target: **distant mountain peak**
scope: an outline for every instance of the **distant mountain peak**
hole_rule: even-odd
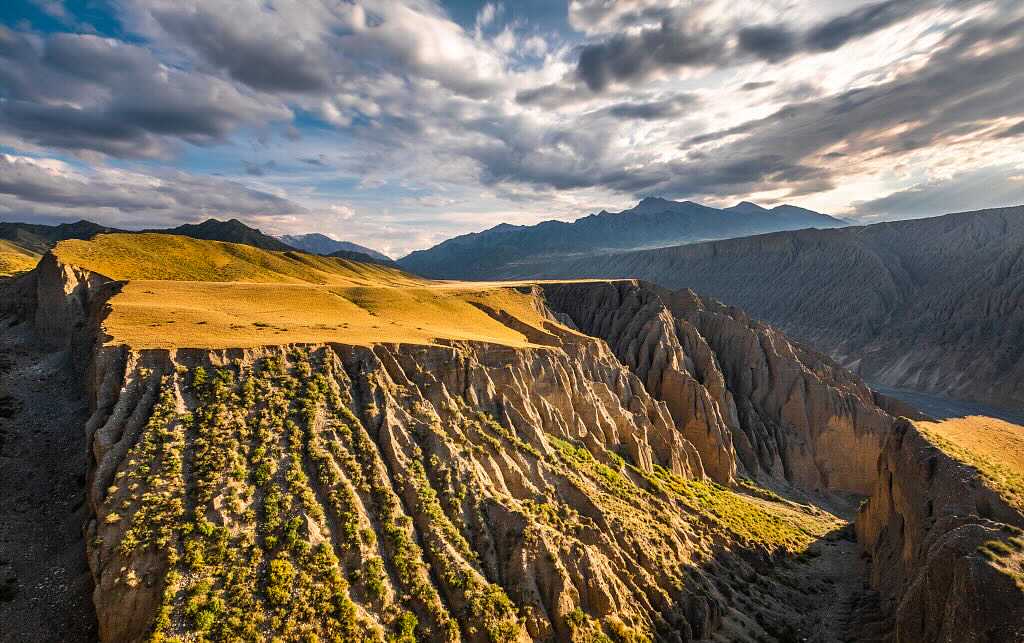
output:
[[[762,206],[753,202],[744,200],[728,208],[724,208],[727,210],[734,211],[738,210],[743,211],[748,211],[767,212],[768,210]]]
[[[379,262],[391,262],[390,257],[373,249],[347,241],[339,240],[325,234],[316,232],[296,235],[282,235],[278,238],[283,242],[300,250],[314,254],[344,256],[334,254],[339,252],[365,255]],[[346,258],[359,259],[348,255]]]

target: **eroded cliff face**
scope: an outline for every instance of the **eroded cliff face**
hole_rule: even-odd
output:
[[[690,291],[671,292],[640,281],[622,281],[544,285],[545,296],[552,308],[569,316],[582,331],[606,339],[620,360],[636,372],[654,396],[665,401],[685,436],[698,448],[705,468],[713,478],[727,484],[737,472],[759,480],[783,482],[807,491],[844,491],[866,494],[873,488],[877,458],[893,419],[875,404],[873,394],[862,382],[827,358],[792,342],[774,328],[751,319],[741,311],[699,297]]]
[[[772,556],[807,545],[808,530],[702,478],[697,455],[679,437],[668,412],[601,343],[569,334],[562,348],[513,349],[477,344],[442,346],[302,346],[242,351],[112,351],[89,428],[95,464],[89,487],[96,519],[89,526],[100,633],[104,640],[135,640],[151,632],[167,637],[198,630],[223,635],[363,633],[375,638],[406,634],[434,640],[583,640],[596,635],[684,640],[705,639],[726,622],[750,628],[735,640],[751,640],[783,622],[787,611],[785,595],[745,588]],[[738,612],[738,591],[753,604]]]
[[[739,431],[739,421],[735,405],[710,348],[690,324],[674,318],[656,290],[631,281],[614,282],[551,284],[542,287],[547,303],[554,310],[568,316],[574,325],[587,334],[604,339],[621,362],[637,375],[651,394],[666,404],[675,423],[699,452],[704,469],[711,478],[722,484],[734,483],[737,467],[736,453],[733,444],[733,433]]]
[[[874,491],[855,519],[858,540],[870,558],[870,581],[879,590],[890,624],[891,640],[898,642],[1020,641],[1024,636],[1024,515],[983,483],[975,470],[948,456],[926,439],[910,421],[901,419],[888,439],[878,463],[878,476]]]

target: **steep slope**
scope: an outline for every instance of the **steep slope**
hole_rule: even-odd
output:
[[[544,290],[552,309],[565,313],[581,331],[606,339],[620,360],[638,374],[652,394],[665,401],[683,435],[697,447],[706,470],[717,481],[728,484],[738,472],[766,484],[805,491],[843,491],[867,494],[874,484],[874,467],[891,423],[889,415],[876,405],[877,398],[863,383],[825,357],[789,341],[782,333],[745,315],[742,311],[699,298],[691,291],[672,292],[633,281],[606,283],[544,284]]]
[[[530,341],[515,343],[443,340],[413,344],[309,344],[209,350],[124,345],[102,317],[124,306],[89,268],[60,263],[73,257],[95,267],[126,269],[123,252],[101,262],[98,252],[68,244],[47,257],[33,275],[37,319],[65,319],[70,326],[103,328],[85,372],[94,412],[85,429],[94,461],[87,481],[92,520],[88,536],[99,627],[103,640],[134,640],[151,631],[165,637],[204,633],[209,636],[415,636],[432,640],[586,640],[595,636],[701,639],[718,630],[741,642],[799,627],[815,605],[783,568],[772,572],[771,560],[802,551],[840,523],[829,515],[731,491],[704,480],[699,456],[676,428],[670,414],[602,343],[547,318],[536,288],[511,289],[534,302],[533,317],[513,299],[477,304],[488,317]],[[132,237],[117,235],[92,242],[108,251]],[[38,330],[66,337],[53,325]],[[638,515],[637,499],[652,509]]]
[[[10,242],[0,239],[0,277],[9,276],[30,270],[35,266],[39,259],[40,255]]]
[[[391,261],[391,258],[373,249],[348,241],[340,241],[319,233],[311,233],[298,235],[282,235],[278,237],[284,243],[294,248],[311,253],[325,255],[332,255],[338,252],[343,251],[362,254],[379,261]]]
[[[813,227],[838,227],[846,223],[831,217],[785,204],[769,210],[747,203],[721,210],[690,202],[678,202],[657,198],[646,198],[632,209],[617,213],[602,212],[584,217],[572,222],[548,221],[532,226],[515,226],[503,224],[482,232],[455,237],[427,250],[413,252],[397,262],[403,269],[432,278],[491,279],[532,276],[554,256],[573,255],[589,256],[613,250],[659,247],[768,232]]]
[[[248,226],[236,219],[231,219],[224,221],[211,218],[197,224],[184,224],[170,229],[151,229],[144,232],[178,235],[199,239],[228,242],[247,245],[266,250],[281,251],[295,250],[295,248],[269,235],[264,234],[258,229]]]
[[[833,230],[806,230],[577,260],[554,261],[534,274],[550,278],[589,277],[637,277],[671,288],[688,287],[736,305],[828,353],[869,381],[1016,408],[1024,408],[1024,206]]]

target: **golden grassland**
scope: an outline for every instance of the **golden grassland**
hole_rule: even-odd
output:
[[[938,422],[920,421],[915,423],[931,441],[952,456],[976,468],[989,484],[1017,506],[1024,509],[1024,427],[996,418],[977,415],[959,418],[953,418]]]
[[[491,283],[433,282],[392,268],[294,252],[273,252],[242,245],[159,234],[100,235],[91,241],[63,241],[53,251],[63,263],[78,266],[126,284],[111,300],[111,311],[103,324],[110,343],[127,344],[137,348],[201,347],[206,348],[250,347],[270,344],[336,342],[363,345],[387,342],[428,344],[441,340],[475,340],[522,347],[531,343],[524,334],[493,318],[483,308],[503,312],[541,331],[547,321],[528,292],[515,284]]]
[[[40,255],[24,249],[16,245],[4,240],[0,240],[0,276],[8,276],[31,270],[38,262]]]

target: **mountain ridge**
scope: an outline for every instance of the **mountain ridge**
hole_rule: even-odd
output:
[[[837,227],[847,224],[832,217],[794,206],[782,205],[769,210],[734,209],[719,209],[689,201],[678,202],[656,197],[646,197],[632,208],[619,212],[602,211],[581,217],[571,222],[551,220],[532,225],[500,224],[483,231],[454,237],[426,250],[415,251],[397,261],[400,266],[415,273],[434,278],[478,279],[501,272],[504,267],[526,265],[552,254],[597,254],[617,250],[670,245],[707,239],[749,235],[754,233],[815,226]]]
[[[345,251],[359,253],[380,261],[393,261],[390,257],[374,249],[347,241],[340,241],[322,233],[307,233],[294,235],[279,235],[277,238],[289,245],[300,250],[317,254],[330,255],[339,251]]]

